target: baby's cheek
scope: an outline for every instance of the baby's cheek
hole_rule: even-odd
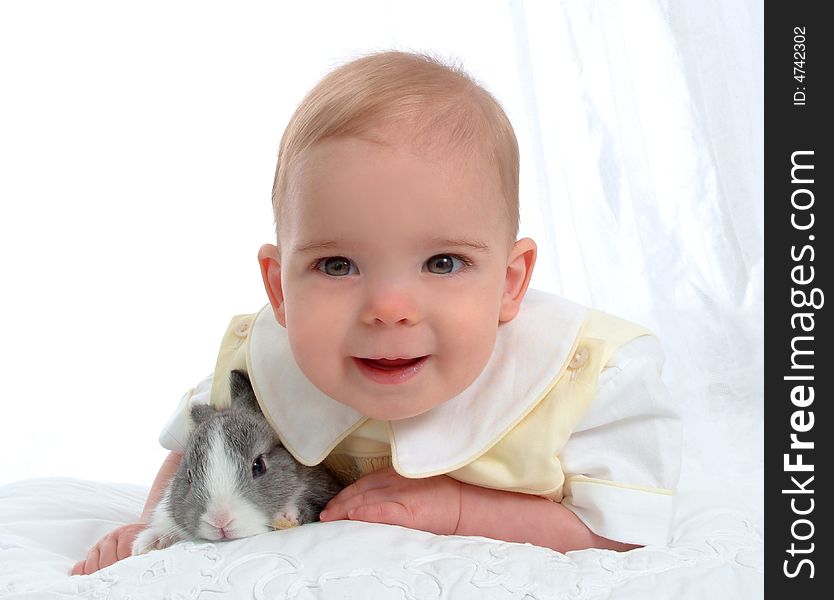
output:
[[[332,352],[333,342],[337,325],[327,314],[321,315],[312,304],[309,311],[294,309],[292,313],[288,313],[287,326],[287,333],[293,354],[299,362],[307,362],[314,361],[318,358],[324,358],[325,353]]]
[[[289,323],[287,328],[291,349],[296,362],[308,380],[324,393],[332,397],[339,388],[346,368],[345,363],[349,357],[344,356],[339,349],[343,345],[335,326],[320,322],[311,322],[308,318],[299,322]]]
[[[447,351],[443,353],[449,360],[444,366],[451,388],[450,392],[454,395],[463,391],[480,375],[489,359],[494,348],[497,332],[497,326],[484,319],[476,319],[470,314],[465,327],[456,335],[448,336],[446,347]]]
[[[293,355],[300,369],[309,380],[320,389],[332,387],[327,383],[333,379],[333,369],[331,353],[319,345],[313,342],[305,342],[293,347]]]

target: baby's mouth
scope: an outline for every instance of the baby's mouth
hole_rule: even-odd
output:
[[[430,355],[411,358],[367,358],[353,357],[360,373],[375,383],[384,384],[398,384],[406,382],[419,374],[428,360]]]
[[[416,364],[426,358],[424,355],[420,357],[412,358],[397,358],[393,359],[381,358],[374,359],[366,358],[359,358],[364,364],[372,368],[388,371],[392,371],[405,368]]]

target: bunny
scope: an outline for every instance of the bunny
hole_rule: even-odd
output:
[[[297,462],[283,446],[261,412],[247,374],[235,369],[230,376],[232,406],[220,411],[205,405],[195,405],[191,411],[194,428],[188,440],[182,461],[152,515],[149,527],[138,535],[131,548],[134,555],[165,547],[182,540],[200,540],[218,541],[246,537],[276,529],[283,529],[318,520],[320,511],[343,487],[324,466],[307,467]]]

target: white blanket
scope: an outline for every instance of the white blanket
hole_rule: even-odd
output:
[[[763,543],[759,521],[727,506],[717,506],[701,492],[681,492],[673,540],[669,546],[646,547],[626,553],[590,550],[562,554],[538,547],[472,537],[442,536],[391,526],[350,522],[318,523],[224,543],[186,543],[125,560],[89,576],[68,576],[69,569],[101,535],[118,525],[136,519],[148,490],[138,486],[52,478],[21,481],[0,487],[0,598],[95,598],[110,599],[271,598],[471,599],[511,598],[515,599],[674,598],[760,598],[763,594]]]

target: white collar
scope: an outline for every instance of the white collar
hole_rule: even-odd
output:
[[[532,410],[571,358],[587,309],[561,297],[530,289],[515,320],[500,325],[493,354],[479,377],[462,393],[425,413],[411,418],[388,422],[393,466],[403,476],[422,477],[449,472],[467,464],[485,452]],[[247,365],[251,381],[264,414],[290,452],[304,465],[317,465],[346,437],[367,420],[363,415],[323,394],[305,377],[292,356],[286,330],[278,324],[268,304],[255,318],[248,342]]]

